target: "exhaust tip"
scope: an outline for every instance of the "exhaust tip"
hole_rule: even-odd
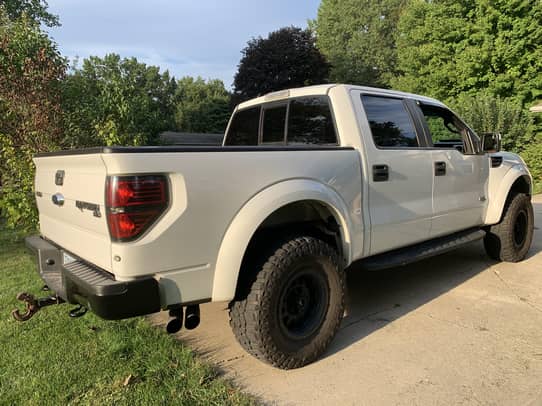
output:
[[[189,330],[195,329],[199,325],[200,321],[200,314],[199,305],[190,305],[192,306],[187,306],[186,310],[185,323],[185,327],[188,331]]]
[[[172,334],[176,333],[181,330],[182,326],[182,319],[180,318],[173,318],[167,323],[166,330],[168,334]]]

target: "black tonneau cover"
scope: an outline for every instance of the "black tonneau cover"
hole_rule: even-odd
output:
[[[143,146],[131,147],[121,146],[95,147],[82,149],[64,150],[52,152],[39,153],[34,156],[39,157],[57,156],[74,155],[104,154],[127,153],[155,153],[178,152],[237,152],[250,151],[254,152],[269,151],[281,151],[316,150],[320,151],[325,150],[352,150],[352,147],[345,147],[334,145],[296,145],[282,146],[262,145],[260,146]]]

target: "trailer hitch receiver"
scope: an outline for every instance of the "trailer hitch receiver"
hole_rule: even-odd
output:
[[[12,311],[12,315],[16,320],[21,322],[29,320],[30,318],[42,308],[47,306],[64,303],[63,299],[55,295],[48,296],[43,298],[37,298],[33,295],[25,292],[22,292],[17,295],[16,299],[24,302],[25,306],[25,312],[21,313],[18,308]]]

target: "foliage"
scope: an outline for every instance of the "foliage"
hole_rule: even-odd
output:
[[[397,41],[399,76],[391,82],[393,86],[403,90],[430,95],[440,99],[447,99],[466,92],[474,93],[485,88],[492,94],[503,97],[515,97],[523,104],[529,103],[542,95],[542,24],[542,2],[525,0],[496,1],[492,0],[467,1],[447,0],[433,1],[412,0],[402,13],[399,23]]]
[[[315,46],[315,37],[309,29],[303,30],[294,26],[282,28],[270,33],[266,39],[261,37],[250,40],[242,52],[242,58],[238,66],[238,70],[234,79],[234,95],[237,102],[275,91],[290,88],[323,83],[327,82],[329,70],[329,65],[325,58]]]
[[[503,140],[502,145],[504,149],[509,151],[520,152],[526,148],[534,139],[534,135],[535,127],[533,121],[532,115],[522,108],[521,103],[514,99],[510,98],[503,98],[499,96],[494,96],[487,91],[483,91],[475,95],[463,94],[454,99],[450,100],[450,104],[465,121],[479,134],[500,132],[503,136]]]
[[[63,106],[65,111],[66,143],[71,147],[106,145],[142,145],[151,144],[157,141],[159,133],[173,127],[174,95],[176,86],[174,79],[170,77],[168,72],[160,73],[158,67],[145,65],[134,58],[121,59],[119,55],[110,54],[102,58],[94,56],[84,60],[81,68],[75,67],[72,72],[66,79],[63,88]]]
[[[542,137],[539,136],[537,140],[528,145],[521,153],[522,158],[524,159],[530,171],[533,178],[533,185],[534,193],[542,193]]]
[[[322,0],[318,12],[317,19],[310,23],[317,34],[317,46],[327,58],[331,64],[331,80],[335,82],[384,87],[388,87],[390,79],[395,73],[397,54],[395,43],[396,26],[405,0]]]
[[[48,5],[47,1],[43,0],[3,0],[0,6],[4,8],[7,16],[11,21],[14,21],[25,15],[28,19],[37,23],[42,23],[48,27],[59,26],[60,24],[58,16],[52,14],[47,11]]]
[[[21,225],[32,227],[36,220],[33,192],[33,176],[34,170],[32,159],[34,153],[60,148],[61,142],[62,120],[60,104],[60,84],[66,69],[65,61],[60,55],[54,42],[35,24],[26,17],[11,22],[0,9],[0,182],[1,180],[0,210],[10,226]]]
[[[175,119],[177,130],[182,132],[211,133],[223,133],[227,125],[230,114],[230,96],[221,80],[216,79],[206,81],[199,77],[195,79],[191,77],[184,77],[177,82],[177,87],[175,95]]]

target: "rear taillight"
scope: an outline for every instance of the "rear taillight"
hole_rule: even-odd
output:
[[[167,209],[169,202],[168,181],[165,175],[142,175],[140,176],[109,176],[106,181],[106,195],[107,217],[109,229],[112,240],[117,241],[131,241],[142,235],[163,213]]]

